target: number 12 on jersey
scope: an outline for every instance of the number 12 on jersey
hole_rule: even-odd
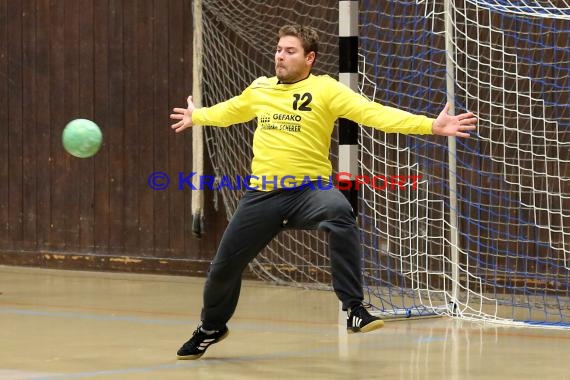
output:
[[[312,100],[312,95],[309,93],[305,93],[303,94],[294,94],[293,109],[294,110],[306,111],[310,111],[312,110],[309,106]]]

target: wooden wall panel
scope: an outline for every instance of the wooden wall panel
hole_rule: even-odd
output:
[[[94,45],[94,38],[95,28],[91,20],[94,20],[94,3],[90,0],[77,0],[79,12],[77,16],[79,28],[78,52],[79,62],[78,61],[79,75],[78,116],[94,120],[94,99],[95,79],[94,68],[95,64]],[[79,211],[80,219],[78,225],[79,230],[78,249],[81,253],[92,250],[95,244],[94,233],[95,220],[94,215],[95,179],[96,174],[95,167],[95,160],[80,160],[79,185]]]
[[[22,106],[23,92],[23,65],[19,63],[23,61],[22,48],[22,4],[18,2],[9,2],[7,15],[8,39],[7,45],[8,49],[8,81],[7,85],[8,91],[8,166],[8,216],[9,220],[8,231],[12,240],[21,245],[23,240],[22,216],[23,158],[22,154],[23,124]]]
[[[5,179],[9,178],[9,144],[8,137],[9,135],[8,96],[8,27],[7,0],[0,0],[0,177],[4,182],[3,186],[0,186],[0,244],[6,245],[10,243],[11,237],[9,229],[9,213],[8,209],[9,199],[9,189]]]
[[[22,190],[22,245],[24,249],[36,249],[37,232],[36,228],[37,224],[36,195],[37,191],[35,174],[37,170],[36,152],[37,148],[36,123],[36,109],[35,105],[37,101],[36,80],[36,71],[37,61],[35,53],[35,0],[23,0],[22,6],[22,105]]]
[[[29,265],[79,269],[124,270],[187,274],[204,273],[226,223],[224,212],[206,208],[206,235],[200,240],[191,236],[191,191],[179,191],[176,185],[178,172],[191,173],[192,144],[191,133],[176,135],[169,129],[171,108],[184,105],[192,87],[192,20],[190,0],[61,0],[28,0],[16,1],[0,0],[0,173],[5,184],[0,190],[0,264]],[[80,159],[71,156],[62,149],[61,134],[65,125],[75,118],[91,119],[101,127],[104,137],[103,147],[94,158]],[[153,171],[163,171],[171,177],[171,187],[162,191],[154,191],[147,185],[147,178]],[[212,194],[206,194],[206,202],[212,202]]]
[[[107,122],[103,131],[107,137],[109,153],[109,176],[110,180],[109,193],[110,200],[108,213],[109,221],[109,239],[107,249],[111,252],[117,254],[124,254],[124,245],[123,236],[126,229],[124,225],[125,195],[124,169],[126,152],[129,142],[124,140],[125,130],[129,126],[125,124],[124,94],[123,90],[125,85],[124,81],[127,64],[124,60],[123,44],[129,41],[125,41],[123,19],[123,0],[109,0],[109,47],[109,54],[108,61],[100,63],[109,65],[108,79],[109,83],[108,94],[109,99],[107,111]]]
[[[97,154],[97,159],[93,159],[94,172],[93,177],[94,195],[92,204],[94,217],[93,226],[94,253],[99,254],[108,254],[110,234],[110,188],[111,184],[110,165],[110,133],[109,114],[110,100],[108,95],[110,86],[110,73],[109,60],[111,31],[109,24],[110,7],[107,1],[94,1],[93,6],[93,18],[98,21],[93,27],[93,60],[94,90],[92,102],[94,115],[93,120],[100,125],[106,127],[102,130],[104,142],[103,146]]]
[[[48,236],[46,248],[56,251],[65,251],[66,235],[66,221],[69,217],[65,202],[66,196],[72,197],[65,177],[67,164],[70,159],[61,149],[60,132],[67,120],[64,116],[65,80],[65,1],[60,1],[50,2],[50,16],[49,21],[50,37],[49,44],[50,48],[48,59],[50,81],[49,86],[50,111],[49,127],[52,132],[50,138],[50,195],[51,203]]]
[[[161,124],[170,115],[170,109],[179,99],[170,99],[169,92],[172,88],[177,88],[176,96],[180,96],[188,88],[183,88],[170,81],[170,52],[180,47],[174,43],[180,41],[184,36],[176,23],[171,23],[170,14],[174,12],[179,12],[183,15],[183,10],[179,8],[180,1],[170,1],[170,7],[166,8],[155,2],[154,7],[154,49],[149,59],[153,65],[153,72],[157,83],[152,106],[152,115],[155,124]],[[147,191],[146,197],[150,196],[150,201],[162,206],[153,209],[152,228],[154,232],[154,247],[158,250],[171,250],[175,252],[184,252],[184,236],[178,233],[184,225],[184,193],[167,189],[163,191]],[[169,128],[156,128],[152,130],[154,142],[153,149],[151,153],[154,166],[149,172],[158,171],[173,173],[182,158],[180,150],[170,145],[170,140],[175,137]],[[169,161],[175,163],[172,171],[168,165]],[[170,28],[160,28],[159,25],[170,25]],[[179,159],[169,160],[170,155]],[[163,83],[170,83],[170,86],[164,86]],[[182,69],[182,65],[173,65]],[[179,40],[172,39],[175,35]],[[183,139],[177,140],[184,143]]]
[[[159,142],[154,140],[154,113],[161,111],[154,108],[156,73],[154,58],[154,51],[156,47],[155,38],[157,27],[154,21],[154,0],[143,0],[137,2],[136,35],[137,62],[139,63],[137,82],[138,104],[140,110],[138,114],[139,122],[133,129],[145,144],[140,144],[138,152],[138,167],[133,180],[139,185],[133,187],[137,189],[139,202],[135,205],[139,220],[138,228],[139,232],[139,243],[141,247],[155,247],[154,212],[154,207],[148,207],[154,204],[153,191],[146,184],[146,173],[152,173],[154,166],[154,148]],[[155,252],[146,250],[140,253],[144,256],[153,256]],[[163,129],[167,129],[166,118],[164,125]]]
[[[50,241],[51,221],[51,182],[52,174],[51,167],[52,163],[51,146],[52,133],[51,128],[51,120],[50,73],[51,27],[50,21],[51,13],[49,0],[37,0],[36,7],[35,29],[42,33],[35,33],[35,48],[36,62],[35,71],[36,75],[35,126],[36,162],[36,170],[34,174],[36,179],[36,225],[37,229],[36,242],[36,249],[40,247],[47,247]]]

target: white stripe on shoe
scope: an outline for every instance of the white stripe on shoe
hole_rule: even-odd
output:
[[[198,349],[202,351],[206,349],[208,346],[212,344],[215,339],[216,338],[211,338],[209,339],[204,339],[200,344],[198,348]]]
[[[359,328],[360,326],[361,321],[362,323],[362,319],[356,316],[353,316],[352,327],[357,327]]]

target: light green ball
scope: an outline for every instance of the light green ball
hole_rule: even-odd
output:
[[[85,119],[75,119],[67,124],[63,130],[62,139],[63,146],[68,153],[79,158],[86,158],[91,157],[97,153],[101,146],[102,142],[102,133],[97,124],[92,121]]]

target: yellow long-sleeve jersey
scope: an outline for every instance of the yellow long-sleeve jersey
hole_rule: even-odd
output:
[[[250,187],[266,191],[282,187],[290,187],[291,183],[300,183],[305,179],[320,180],[331,177],[332,169],[329,153],[334,123],[337,118],[344,118],[386,132],[395,132],[407,134],[431,134],[433,119],[423,116],[415,115],[371,101],[327,75],[316,76],[311,74],[308,78],[293,84],[281,84],[276,77],[259,77],[239,95],[210,107],[195,109],[192,116],[194,125],[205,125],[225,127],[257,118],[258,124],[254,134],[252,168]]]

